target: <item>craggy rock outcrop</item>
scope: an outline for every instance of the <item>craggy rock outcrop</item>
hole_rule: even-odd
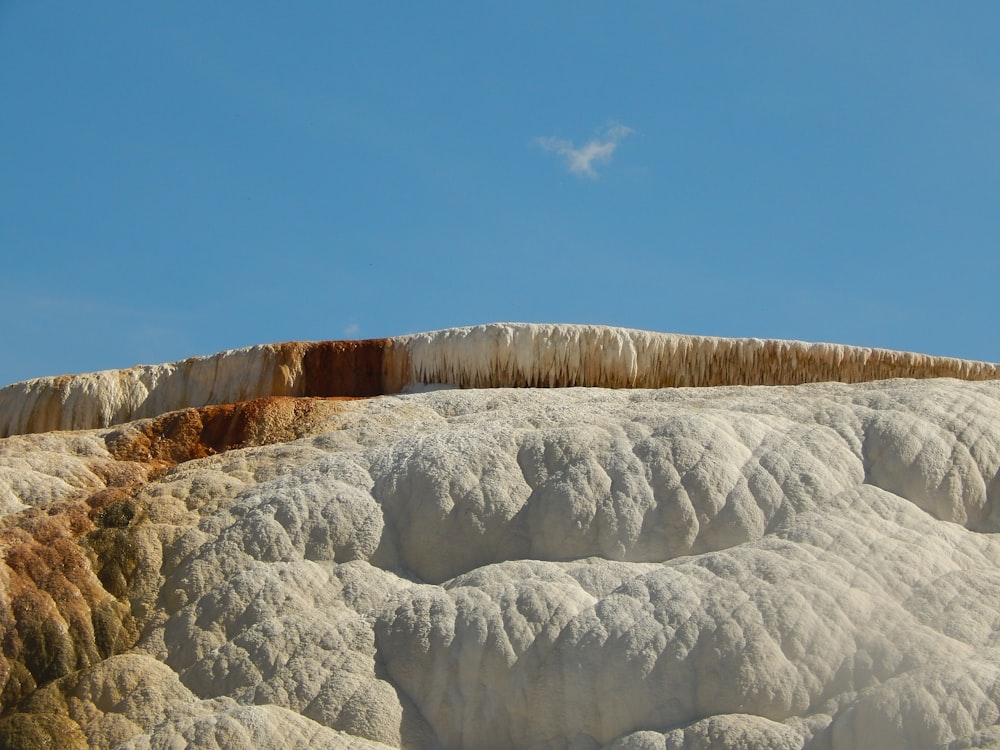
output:
[[[468,388],[586,386],[608,388],[649,388],[730,385],[788,385],[815,382],[863,382],[882,379],[950,377],[967,380],[1000,379],[1000,365],[877,349],[790,341],[673,335],[599,326],[519,324],[494,324],[375,340],[263,345],[170,364],[32,380],[0,388],[0,436],[48,431],[104,427],[191,407],[230,403],[271,396],[333,396],[358,397],[397,393],[415,386],[442,384]]]
[[[100,429],[13,436],[0,441],[0,747],[33,747],[665,748],[960,748],[1000,746],[1000,383],[937,379],[780,386],[677,388],[470,388],[348,399],[286,395],[175,411]],[[574,375],[572,344],[543,356],[517,344],[520,328],[509,327],[513,345],[474,344],[485,328],[429,334],[426,341],[454,336],[434,370],[467,387],[492,383],[484,361],[519,386],[613,377],[609,364],[580,363]],[[358,353],[354,380],[331,369],[320,382],[364,396],[361,381],[387,371]],[[407,356],[414,373],[428,373],[430,356],[412,336]],[[617,338],[634,342],[637,374],[648,367],[638,331]],[[553,366],[528,380],[526,363],[543,360]],[[990,366],[962,363],[966,374],[986,375]]]

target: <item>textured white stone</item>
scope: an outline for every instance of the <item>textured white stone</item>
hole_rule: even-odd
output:
[[[95,491],[104,487],[106,482],[100,477],[100,469],[114,464],[101,438],[94,433],[55,433],[13,437],[0,441],[0,516],[30,507],[50,504],[83,492]]]
[[[936,380],[656,390],[445,390],[353,402],[308,437],[284,444],[233,451],[173,468],[137,495],[143,523],[161,544],[159,569],[133,593],[133,605],[149,613],[137,648],[74,676],[76,695],[95,738],[115,736],[129,748],[267,746],[546,748],[910,748],[995,746],[1000,739],[1000,509],[1000,383]],[[0,442],[0,478],[7,476],[8,513],[94,483],[86,461],[108,461],[99,432],[48,436],[30,452],[25,437]]]

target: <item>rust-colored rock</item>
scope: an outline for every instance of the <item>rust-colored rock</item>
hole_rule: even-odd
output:
[[[0,719],[0,747],[16,750],[36,750],[40,748],[59,748],[59,750],[86,750],[90,747],[85,735],[78,724],[64,713],[47,712],[43,713],[25,713],[11,714]]]
[[[0,547],[3,551],[3,562],[0,566],[0,705],[9,706],[41,685],[131,647],[138,636],[138,628],[127,603],[115,597],[101,584],[96,571],[106,566],[105,558],[119,554],[116,545],[104,544],[91,561],[87,547],[78,542],[95,528],[88,517],[89,504],[83,500],[44,510],[34,510],[18,515],[15,522],[0,531]]]
[[[338,396],[369,397],[383,394],[383,355],[388,343],[386,338],[356,341],[332,341],[318,342],[308,346],[302,360],[303,396]]]
[[[119,460],[149,463],[161,469],[235,448],[248,447],[295,439],[307,433],[319,417],[335,412],[339,408],[337,402],[347,399],[271,397],[243,402],[186,409],[132,424],[108,434],[105,439],[110,453]]]

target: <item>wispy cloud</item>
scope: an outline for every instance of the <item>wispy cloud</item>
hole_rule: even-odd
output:
[[[349,337],[357,336],[360,332],[360,327],[355,320],[352,319],[342,330],[342,335]]]
[[[595,165],[609,162],[618,146],[627,137],[635,131],[621,123],[612,123],[597,136],[578,148],[570,141],[554,137],[539,137],[534,140],[539,146],[562,157],[571,173],[581,177],[598,178]]]

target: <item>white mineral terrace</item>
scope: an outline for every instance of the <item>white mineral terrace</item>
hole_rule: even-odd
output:
[[[1000,365],[879,349],[778,340],[717,338],[668,334],[599,326],[520,324],[505,323],[454,329],[355,343],[378,354],[380,374],[371,385],[370,393],[395,393],[417,384],[446,384],[461,387],[560,387],[647,388],[729,385],[786,385],[810,382],[860,382],[894,378],[950,377],[969,381],[1000,378]],[[267,396],[310,395],[308,354],[316,344],[293,342],[233,350],[174,363],[29,380],[0,389],[0,436],[61,429],[84,429],[108,426],[188,407],[234,402]],[[351,363],[331,361],[331,369],[351,367]],[[331,392],[322,395],[356,395]]]
[[[739,748],[830,750],[1000,747],[1000,391],[995,365],[829,345],[676,336],[587,326],[495,325],[435,332],[367,344],[263,346],[175,364],[15,384],[2,392],[5,433],[30,432],[0,439],[0,748],[428,748],[623,750]],[[338,390],[383,396],[350,400],[280,398],[134,420],[184,406]],[[402,391],[407,383],[451,383],[465,388]],[[80,429],[44,432],[46,424]]]

